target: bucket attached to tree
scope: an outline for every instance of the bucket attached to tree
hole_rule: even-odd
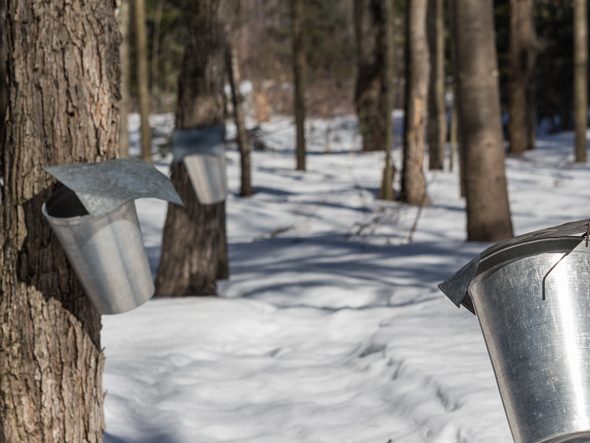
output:
[[[224,145],[225,129],[224,124],[197,129],[188,129],[175,131],[172,144],[172,150],[175,163],[183,162],[188,174],[200,204],[213,204],[221,202],[226,198],[228,191],[226,172],[225,151]]]
[[[590,442],[590,249],[578,234],[586,232],[588,220],[539,231],[496,244],[439,286],[457,304],[462,304],[477,315],[492,364],[513,437],[516,443],[574,443]]]
[[[76,164],[45,168],[49,172],[65,185],[54,193],[42,207],[42,211],[57,237],[86,293],[96,310],[101,314],[117,314],[136,308],[151,298],[154,293],[154,286],[133,199],[143,197],[159,198],[178,204],[183,204],[170,181],[152,166],[137,159],[121,159],[93,164]]]

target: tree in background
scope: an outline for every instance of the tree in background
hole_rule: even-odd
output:
[[[54,0],[24,0],[8,3],[6,12],[9,40],[7,63],[8,119],[6,123],[6,144],[0,147],[4,181],[0,220],[0,374],[0,440],[7,443],[102,442],[104,429],[102,375],[104,359],[100,344],[100,317],[92,307],[51,228],[41,215],[41,207],[56,188],[56,182],[42,168],[56,165],[83,161],[91,163],[115,158],[118,150],[119,51],[120,35],[115,14],[115,3],[98,0],[73,0],[67,3]]]
[[[408,0],[407,4],[406,65],[406,90],[405,105],[403,161],[400,200],[413,205],[424,205],[428,203],[428,199],[426,191],[426,183],[423,170],[424,144],[428,94],[429,73],[430,69],[426,31],[427,0]]]
[[[305,35],[305,11],[304,0],[292,0],[292,48],[294,83],[294,105],[296,124],[296,169],[306,171],[305,144],[305,86],[306,68]]]
[[[129,86],[130,68],[130,53],[129,30],[129,19],[130,15],[129,0],[121,0],[119,7],[119,26],[122,38],[120,47],[121,69],[121,99],[119,104],[120,114],[119,157],[123,158],[128,156],[129,148],[128,119],[130,100]]]
[[[139,89],[139,97],[141,121],[141,137],[142,159],[151,164],[151,130],[149,124],[150,104],[150,100],[148,82],[148,64],[147,41],[145,10],[144,0],[135,0],[135,9],[134,11],[136,20],[135,24],[137,52],[137,78]]]
[[[575,162],[586,162],[586,154],[587,146],[586,137],[588,105],[588,33],[587,0],[573,0],[574,14],[574,109],[575,131]]]
[[[383,0],[354,0],[354,15],[357,55],[357,74],[354,105],[359,122],[359,130],[362,137],[362,151],[377,151],[385,149],[387,130],[387,116],[383,114],[384,106],[382,101],[386,98],[381,95],[382,86],[385,82],[384,73],[384,54],[378,52],[378,41],[380,37],[380,22],[383,17],[381,13]]]
[[[248,196],[252,195],[251,176],[250,153],[247,129],[246,131],[244,112],[242,106],[242,96],[240,90],[240,79],[239,62],[237,48],[235,42],[235,29],[238,25],[237,20],[234,26],[228,25],[227,48],[227,60],[226,62],[232,95],[234,114],[237,131],[237,138],[240,155],[241,169],[241,183],[240,196]],[[238,0],[238,8],[241,8],[242,1]]]
[[[392,87],[393,75],[393,35],[392,4],[391,0],[380,0],[381,12],[381,19],[379,25],[378,51],[383,59],[383,70],[381,86],[381,114],[384,118],[385,122],[385,138],[384,142],[385,158],[385,162],[380,197],[386,200],[394,200],[395,197],[393,189],[394,167],[391,154],[392,149],[393,129],[392,119],[393,101]]]
[[[491,0],[454,0],[453,10],[455,24],[456,74],[458,97],[458,108],[461,136],[461,143],[465,158],[465,185],[467,209],[467,241],[496,242],[513,236],[505,173],[503,142],[495,42],[493,7]]]
[[[156,296],[217,295],[216,279],[227,278],[229,272],[227,262],[227,247],[225,235],[225,202],[211,205],[200,205],[183,163],[178,163],[171,166],[171,179],[184,203],[184,207],[170,204],[164,229],[161,258],[156,283]],[[226,44],[227,28],[235,16],[238,3],[233,0],[196,0],[192,8],[189,29],[186,39],[185,55],[178,88],[178,98],[176,114],[176,129],[200,128],[225,123],[224,75],[226,68],[227,49]]]
[[[510,0],[510,34],[509,57],[510,61],[509,82],[509,110],[510,118],[508,128],[509,152],[516,154],[521,154],[528,149],[533,149],[535,141],[535,121],[534,86],[535,50],[534,7],[534,0]]]
[[[445,53],[444,43],[445,39],[444,18],[444,0],[428,0],[427,23],[429,52],[431,65],[428,98],[428,135],[429,157],[429,169],[441,171],[444,167],[444,163],[447,133],[446,105],[445,100]]]

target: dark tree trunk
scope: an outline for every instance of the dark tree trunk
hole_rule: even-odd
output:
[[[354,0],[354,15],[357,52],[357,79],[355,93],[355,107],[359,122],[359,130],[362,136],[362,151],[377,151],[384,150],[387,142],[388,128],[387,120],[392,118],[384,114],[383,110],[388,106],[384,102],[385,98],[382,94],[385,81],[385,58],[379,47],[380,36],[382,32],[383,17],[382,13],[385,0]]]
[[[467,215],[467,241],[495,242],[511,237],[512,231],[505,173],[502,126],[501,120],[492,0],[455,0],[456,46],[457,87],[458,91],[458,107],[461,136],[460,142],[463,146],[465,158],[465,167]]]
[[[237,51],[235,44],[233,44],[233,38],[230,34],[228,38],[227,64],[232,96],[237,133],[238,145],[240,153],[241,167],[241,187],[240,196],[248,196],[252,195],[251,178],[250,153],[248,139],[248,135],[246,130],[244,114],[242,106],[242,98],[239,86],[240,82],[239,63]]]
[[[587,145],[586,138],[588,103],[588,35],[587,12],[587,0],[574,0],[574,97],[575,140],[575,162],[586,162],[586,155]]]
[[[129,29],[129,19],[130,15],[129,0],[121,0],[119,8],[119,22],[122,39],[120,50],[121,62],[121,100],[119,105],[120,111],[120,125],[119,148],[119,156],[122,158],[128,156],[129,148],[128,122],[129,104],[130,58]]]
[[[406,65],[406,85],[404,131],[404,153],[402,175],[401,194],[400,199],[407,203],[415,205],[424,205],[428,203],[425,178],[423,171],[424,145],[428,91],[429,69],[430,71],[426,31],[427,0],[408,0],[407,8]]]
[[[383,71],[380,84],[381,94],[380,100],[381,108],[381,116],[385,123],[385,138],[383,147],[385,151],[385,164],[384,168],[381,192],[381,197],[386,200],[394,200],[393,182],[394,168],[391,154],[392,146],[393,125],[391,117],[393,105],[393,33],[392,0],[380,0],[380,6],[381,10],[379,24],[379,35],[377,47],[379,56],[382,60]]]
[[[295,100],[294,100],[296,124],[296,169],[306,171],[306,159],[305,155],[306,151],[305,144],[305,87],[306,69],[305,46],[305,28],[304,24],[305,16],[305,11],[304,0],[292,0],[292,19],[293,63],[295,87]]]
[[[227,249],[225,238],[225,219],[224,202],[212,205],[200,205],[184,165],[180,163],[171,166],[171,179],[185,206],[169,205],[164,231],[161,257],[156,283],[156,296],[167,297],[190,295],[217,295],[216,279],[228,278]],[[187,37],[182,71],[179,80],[176,119],[176,129],[197,128],[225,123],[224,83],[226,68],[226,28],[234,15],[237,3],[232,0],[199,0],[194,3]]]
[[[429,85],[428,108],[428,134],[429,156],[429,170],[442,170],[444,166],[447,130],[445,95],[445,81],[444,32],[444,0],[428,0],[428,10],[427,14],[429,51],[431,67]]]
[[[509,152],[516,154],[521,154],[528,149],[532,149],[531,142],[534,142],[534,128],[531,123],[535,120],[529,113],[534,112],[534,104],[529,101],[534,99],[531,93],[531,86],[534,82],[534,72],[535,56],[534,41],[533,0],[510,0],[511,23],[510,28],[510,64],[509,107],[510,119],[508,128]]]
[[[142,159],[147,162],[152,163],[151,156],[151,131],[149,123],[150,107],[150,101],[148,81],[148,65],[147,42],[147,34],[145,20],[145,0],[135,0],[135,14],[137,54],[137,77],[139,92],[139,98],[141,121],[141,141]]]
[[[7,15],[8,43],[8,117],[2,163],[5,182],[0,213],[0,390],[0,441],[11,443],[34,442],[101,442],[104,429],[102,375],[104,359],[100,345],[100,317],[91,306],[50,227],[41,214],[42,204],[56,188],[56,181],[41,168],[56,165],[84,161],[92,163],[116,157],[118,148],[119,50],[120,36],[115,15],[115,3],[98,0],[73,0],[67,3],[54,0],[22,0],[8,3]]]

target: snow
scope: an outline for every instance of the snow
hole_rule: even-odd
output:
[[[328,121],[310,120],[307,127],[310,144],[306,172],[295,171],[293,120],[279,117],[261,126],[269,150],[252,152],[254,196],[239,198],[239,154],[232,146],[227,152],[230,193],[227,204],[231,280],[219,283],[220,297],[188,297],[152,300],[130,313],[103,317],[102,343],[106,354],[104,378],[107,443],[271,442],[348,443],[499,443],[512,441],[493,373],[476,317],[448,301],[436,286],[489,245],[466,243],[464,203],[459,197],[457,172],[427,171],[428,191],[432,204],[422,209],[377,199],[383,164],[382,153],[357,153],[360,142],[354,117],[342,117]],[[537,150],[506,161],[515,235],[589,216],[590,201],[586,196],[590,179],[589,166],[573,164],[573,134],[563,133],[538,139]],[[152,269],[156,273],[167,204],[154,200],[139,200],[137,208]],[[395,165],[400,170],[401,113],[395,116]],[[159,116],[161,134],[171,131],[170,117]],[[165,157],[156,162],[159,169],[166,172],[168,165]]]

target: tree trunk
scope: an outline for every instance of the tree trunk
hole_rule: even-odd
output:
[[[458,108],[461,136],[460,142],[463,146],[465,158],[466,199],[467,207],[467,241],[495,242],[511,237],[512,231],[505,173],[502,126],[501,120],[492,0],[455,0],[456,46],[456,55],[458,100]]]
[[[119,23],[122,40],[120,49],[121,63],[121,98],[119,106],[120,110],[120,124],[119,147],[119,157],[123,158],[128,157],[129,147],[128,122],[129,104],[130,58],[129,29],[129,0],[121,0],[119,8]]]
[[[305,47],[304,13],[305,13],[304,0],[292,0],[292,27],[293,63],[295,87],[295,100],[294,100],[296,124],[296,170],[306,171],[305,140],[305,82],[306,70]]]
[[[228,278],[227,249],[225,238],[225,219],[224,202],[212,205],[203,205],[199,203],[183,163],[171,166],[171,179],[185,206],[169,205],[164,231],[161,257],[156,283],[156,296],[167,297],[190,295],[217,295],[216,278]],[[185,47],[183,66],[179,80],[176,116],[176,129],[198,128],[221,124],[225,122],[224,75],[226,71],[226,29],[238,4],[232,0],[197,0],[193,6]]]
[[[444,166],[444,161],[446,146],[447,127],[445,97],[445,71],[444,42],[444,0],[428,0],[428,10],[427,15],[428,41],[431,67],[429,84],[428,107],[428,134],[429,156],[429,170],[442,170]]]
[[[150,107],[150,102],[148,82],[148,67],[147,38],[144,0],[135,0],[136,35],[137,53],[137,76],[139,91],[139,98],[141,121],[141,141],[142,159],[148,163],[152,163],[151,156],[151,131],[149,123]]]
[[[586,0],[574,0],[574,96],[575,132],[575,162],[586,162],[586,153],[587,147],[586,136],[588,104],[588,42],[587,7]]]
[[[533,0],[510,0],[510,64],[509,105],[510,120],[508,128],[509,152],[516,154],[521,154],[526,150],[531,148],[530,142],[535,139],[530,135],[534,129],[531,124],[535,120],[530,114],[534,109],[534,105],[529,102],[533,99],[530,86],[534,81],[534,62],[535,58],[534,39],[533,6]]]
[[[412,205],[424,205],[428,203],[428,198],[426,192],[426,184],[423,170],[424,144],[429,73],[430,68],[426,35],[426,22],[427,0],[408,0],[407,7],[406,66],[406,79],[404,131],[404,152],[401,191],[401,200]]]
[[[164,0],[158,0],[154,23],[154,33],[152,43],[152,53],[151,76],[151,92],[152,96],[159,97],[159,70],[160,38],[160,31],[164,5]]]
[[[383,112],[384,106],[382,93],[384,77],[383,54],[379,55],[378,44],[380,31],[381,13],[384,0],[354,0],[354,15],[357,52],[357,78],[355,92],[355,107],[359,122],[359,128],[362,138],[362,152],[385,150],[387,134],[387,117]]]
[[[7,57],[7,47],[8,41],[6,17],[6,6],[4,1],[0,1],[0,179],[3,175],[3,148],[6,132],[6,122],[5,124],[7,105],[7,73],[6,69]],[[0,186],[3,184],[0,180]]]
[[[0,441],[10,443],[35,442],[102,442],[104,429],[102,375],[104,360],[100,345],[100,318],[86,297],[59,243],[41,214],[42,205],[56,188],[56,181],[41,168],[82,161],[93,163],[117,157],[118,148],[119,50],[120,36],[115,15],[115,3],[98,0],[73,0],[67,3],[55,0],[22,0],[8,3],[7,26],[10,37],[8,48],[8,115],[6,144],[2,152],[4,182],[0,212],[0,391]]]
[[[251,177],[250,152],[249,148],[248,139],[245,123],[244,112],[242,106],[242,98],[239,86],[240,82],[239,63],[236,46],[233,42],[233,37],[229,34],[228,41],[227,64],[232,96],[237,133],[238,145],[240,153],[241,167],[241,187],[240,196],[252,196]]]
[[[392,4],[391,0],[380,0],[381,13],[379,15],[379,35],[377,47],[378,57],[382,59],[383,71],[381,75],[381,96],[380,100],[381,104],[381,117],[385,124],[385,137],[384,141],[385,159],[381,193],[382,198],[386,200],[394,200],[393,182],[394,168],[391,155],[393,126],[391,117],[393,105],[393,90],[392,86],[393,76],[393,29]]]

